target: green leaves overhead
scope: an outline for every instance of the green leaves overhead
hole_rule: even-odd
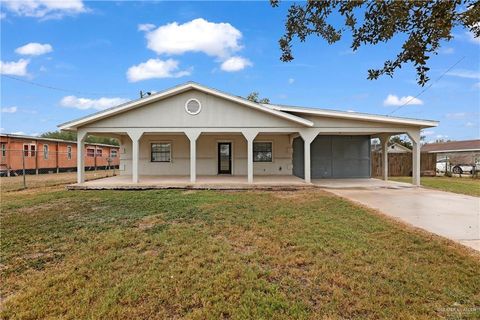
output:
[[[290,6],[285,24],[285,32],[279,41],[282,54],[280,59],[285,62],[293,61],[294,57],[292,50],[292,42],[296,37],[303,43],[309,35],[321,36],[330,45],[340,40],[346,31],[350,31],[352,35],[351,50],[356,51],[363,45],[374,45],[381,42],[386,43],[396,36],[402,34],[406,36],[400,51],[395,57],[385,61],[382,68],[368,70],[368,79],[372,80],[384,75],[392,77],[395,71],[407,63],[412,63],[416,69],[418,85],[424,86],[429,80],[428,73],[428,60],[432,55],[437,54],[442,41],[448,41],[453,38],[452,29],[457,26],[463,27],[469,31],[476,37],[480,37],[480,1],[466,0],[436,1],[413,1],[401,0],[379,1],[309,1],[305,3],[295,3]],[[332,16],[342,16],[345,22],[335,25],[327,21]],[[271,0],[271,5],[276,8],[279,4],[279,0]]]

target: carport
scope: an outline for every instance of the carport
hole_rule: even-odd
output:
[[[311,142],[311,179],[318,179],[345,178],[368,178],[371,176],[370,155],[370,136],[364,135],[319,135]],[[304,162],[304,144],[302,138],[296,137],[293,143],[293,173],[298,177],[304,178],[305,174]]]
[[[388,143],[391,136],[404,134],[408,136],[412,144],[412,183],[420,186],[420,150],[421,144],[420,137],[421,129],[436,126],[438,122],[427,120],[422,120],[347,112],[308,108],[278,106],[278,110],[308,119],[314,123],[312,128],[299,130],[299,134],[292,138],[292,174],[309,182],[313,179],[332,179],[371,178],[371,152],[370,141],[374,138],[379,138],[382,152],[382,178],[388,181]]]

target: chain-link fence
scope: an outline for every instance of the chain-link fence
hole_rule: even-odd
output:
[[[24,150],[18,150],[0,149],[0,188],[4,191],[9,191],[30,188],[51,186],[64,184],[75,183],[77,178],[77,151],[68,146],[66,151],[49,151],[47,147],[41,150],[37,150],[30,145],[25,145]],[[118,148],[86,148],[84,162],[86,180],[102,178],[118,174],[119,164],[119,159]]]

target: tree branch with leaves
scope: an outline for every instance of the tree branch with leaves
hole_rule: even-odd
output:
[[[293,61],[292,42],[297,38],[304,43],[309,35],[315,35],[323,38],[330,44],[337,43],[348,30],[352,35],[351,47],[354,52],[362,46],[388,42],[401,33],[407,36],[403,43],[400,52],[393,58],[385,61],[382,68],[368,70],[368,79],[372,80],[384,75],[393,77],[395,71],[410,62],[415,67],[417,75],[417,83],[423,87],[429,80],[428,73],[428,61],[431,56],[437,54],[442,42],[451,40],[453,36],[452,31],[454,27],[460,26],[473,33],[474,37],[480,37],[480,1],[466,0],[436,1],[410,1],[406,0],[372,1],[360,0],[356,1],[309,1],[305,3],[296,3],[291,5],[288,11],[284,34],[279,41],[282,54],[280,59],[285,62]],[[327,21],[334,16],[341,16],[345,21],[340,25],[334,25]],[[279,4],[280,0],[271,0],[271,5],[276,8]]]

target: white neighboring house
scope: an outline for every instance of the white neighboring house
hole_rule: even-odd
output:
[[[118,138],[121,142],[120,157],[121,175],[131,176],[132,182],[137,184],[145,176],[189,176],[192,183],[196,181],[197,175],[207,176],[224,175],[245,176],[246,182],[253,183],[255,175],[284,175],[301,177],[309,184],[312,179],[331,178],[370,178],[370,138],[379,138],[384,152],[384,179],[388,177],[386,152],[390,135],[407,134],[413,142],[413,184],[420,185],[420,129],[438,126],[436,121],[385,116],[320,109],[257,103],[192,82],[189,82],[79,119],[58,125],[62,130],[77,131],[78,143],[83,144],[88,134],[106,135]],[[83,148],[78,148],[78,168],[83,168]],[[78,170],[78,183],[84,182],[84,170]]]
[[[411,153],[412,151],[411,149],[395,142],[393,143],[389,143],[388,148],[388,153]],[[376,145],[372,145],[372,151],[375,152],[382,152],[381,144],[374,144]]]

